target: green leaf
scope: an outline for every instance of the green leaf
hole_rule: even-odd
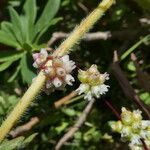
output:
[[[28,33],[27,37],[27,41],[31,43],[34,37],[34,23],[36,18],[37,12],[36,0],[26,0],[25,4],[24,5],[23,9],[25,13],[25,17],[23,22],[21,23],[26,22],[26,26],[25,27],[27,31],[26,32]],[[23,23],[22,25],[24,25]]]
[[[8,61],[6,62],[5,62],[1,64],[0,65],[0,72],[1,72],[7,69],[13,62],[14,61]]]
[[[35,133],[31,135],[24,140],[22,144],[23,146],[27,146],[37,135],[37,133]]]
[[[59,18],[55,18],[51,21],[49,21],[51,22],[44,27],[46,28],[42,28],[44,29],[40,31],[35,40],[35,43],[39,42],[38,41],[41,37],[48,29],[50,26],[54,25],[60,21],[61,20],[63,19],[60,17]]]
[[[24,43],[23,45],[23,49],[27,51],[31,51],[32,50],[32,46],[29,44],[28,43]]]
[[[14,48],[18,47],[19,47],[19,46],[15,39],[10,36],[10,34],[5,32],[1,30],[0,33],[0,43],[13,47],[16,47]]]
[[[20,70],[21,66],[20,68],[20,65],[19,65],[12,76],[9,78],[7,82],[9,83],[13,81],[14,81],[14,80],[18,74]]]
[[[16,12],[14,8],[10,7],[9,6],[9,11],[11,19],[11,20],[13,27],[13,33],[14,33],[17,40],[20,44],[22,44],[24,40],[24,36],[22,32],[24,29],[22,29],[21,21],[19,16],[17,12]]]
[[[1,52],[0,55],[0,62],[9,61],[15,61],[22,57],[24,54],[24,52],[17,52],[7,51],[3,51],[5,52]]]
[[[27,22],[28,36],[29,37],[27,37],[30,42],[32,42],[32,41],[34,37],[34,23],[36,18],[37,12],[36,0],[26,0],[25,4],[24,5],[23,9],[25,13],[25,17]]]
[[[57,12],[59,8],[60,4],[60,0],[48,0],[48,1],[43,11],[43,12],[40,17],[35,26],[35,32],[36,30],[35,36],[36,36],[38,32],[39,32],[44,29],[46,25],[47,27],[47,23],[48,25]]]
[[[13,32],[13,27],[11,23],[6,21],[3,21],[1,24],[1,31],[5,32],[6,35],[9,36],[10,40],[11,38],[11,41],[13,41],[13,45],[8,45],[11,46],[12,46],[16,48],[16,47],[19,48],[20,48],[20,46],[18,42],[15,37],[14,33]],[[6,43],[7,42],[10,41],[7,39]]]
[[[25,15],[28,19],[30,25],[31,23],[33,25],[36,18],[37,13],[36,0],[26,0],[25,5],[24,3],[23,9],[25,13]]]
[[[121,60],[123,60],[130,54],[140,45],[145,42],[145,41],[150,39],[150,35],[148,35],[146,36],[139,41],[135,44],[129,49],[126,51],[125,52],[121,57]]]
[[[12,140],[8,141],[4,141],[0,146],[0,150],[11,150],[15,149],[23,142],[24,138],[25,137],[20,137],[16,138]]]
[[[21,72],[23,79],[23,81],[28,83],[29,85],[32,81],[32,80],[36,75],[35,74],[31,69],[32,66],[30,65],[32,65],[30,61],[29,60],[29,59],[26,54],[22,57],[20,64],[21,66]]]

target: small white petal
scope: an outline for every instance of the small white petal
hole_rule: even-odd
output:
[[[88,91],[89,89],[89,85],[87,84],[80,84],[79,88],[75,91],[77,91],[79,95],[83,93]]]
[[[100,90],[100,94],[102,95],[106,93],[107,91],[108,93],[108,89],[110,86],[103,84],[99,86]]]
[[[141,145],[142,144],[140,138],[142,138],[138,135],[136,134],[132,136],[130,145]]]
[[[43,56],[47,58],[48,57],[48,53],[47,53],[46,49],[42,48],[40,52]]]
[[[33,64],[33,67],[38,68],[39,67],[37,63],[35,61]]]
[[[65,78],[66,83],[71,86],[74,85],[71,83],[75,81],[73,77],[74,76],[72,76],[69,74],[67,74]]]
[[[48,89],[52,87],[52,82],[51,81],[47,81],[46,84],[46,88]]]
[[[148,120],[142,120],[142,129],[145,129],[150,126],[150,121]]]
[[[35,53],[32,55],[34,60],[36,60],[39,56],[41,54],[37,53]]]
[[[51,74],[50,73],[52,70],[52,68],[47,68],[43,71],[47,74]]]
[[[89,91],[84,97],[84,99],[87,99],[89,101],[93,100],[92,93]]]
[[[101,89],[100,86],[93,86],[91,89],[92,94],[96,96],[98,98],[99,98],[101,93]]]
[[[68,62],[69,60],[69,55],[65,55],[61,58],[64,63]]]
[[[106,71],[103,75],[105,79],[105,80],[109,80],[109,75]]]
[[[58,78],[56,77],[53,81],[54,86],[57,88],[61,86],[62,85],[62,81]]]

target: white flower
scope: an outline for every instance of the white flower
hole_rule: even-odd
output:
[[[33,54],[34,63],[33,64],[34,67],[39,69],[43,71],[45,74],[46,78],[45,91],[46,93],[50,93],[56,89],[59,90],[63,90],[67,84],[69,85],[73,85],[74,80],[75,81],[72,75],[71,74],[72,70],[76,67],[74,62],[71,60],[69,60],[69,55],[66,55],[62,57],[57,57],[49,56],[46,50],[45,49],[41,49],[40,53],[37,53]]]
[[[132,136],[131,140],[130,145],[141,145],[142,144],[140,138],[141,138],[140,135],[136,134],[132,134]]]
[[[71,86],[74,85],[71,83],[75,81],[72,75],[68,74],[67,74],[65,78],[66,83]]]
[[[89,91],[90,86],[87,84],[80,84],[79,88],[75,91],[77,91],[79,95],[83,93],[87,93],[85,92]]]
[[[78,80],[79,79],[81,83],[78,89],[77,90],[77,91],[79,95],[83,93],[85,94],[84,99],[88,99],[89,100],[94,99],[94,97],[98,98],[102,95],[106,93],[108,90],[109,86],[104,84],[105,80],[108,80],[109,79],[109,75],[107,73],[101,74],[98,70],[96,65],[92,65],[87,71],[79,70],[78,76]]]
[[[75,62],[74,62],[70,60],[69,59],[69,55],[66,55],[61,58],[61,59],[63,62],[63,67],[65,68],[67,73],[70,73],[74,68],[75,70],[76,65],[75,67]]]
[[[56,88],[60,87],[62,85],[62,81],[58,78],[56,78],[58,77],[54,78],[53,82],[52,82]]]
[[[33,58],[35,62],[33,64],[34,67],[37,68],[38,68],[46,62],[48,55],[47,51],[45,50],[47,49],[42,48],[40,52],[41,53],[37,53],[33,54]]]
[[[145,128],[150,127],[150,120],[142,120],[142,129],[147,129]]]
[[[89,101],[93,100],[93,97],[91,91],[89,91],[86,95],[85,93],[84,99],[87,99]]]

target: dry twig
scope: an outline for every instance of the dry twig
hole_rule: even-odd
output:
[[[145,74],[147,73],[142,71],[138,62],[135,54],[133,52],[131,55],[131,58],[135,66],[137,75],[137,80],[138,78],[139,83],[141,86],[142,87],[147,91],[150,92],[150,76],[149,78],[148,74]]]
[[[104,32],[100,32],[90,33],[85,34],[85,36],[83,38],[84,41],[88,41],[99,40],[106,40],[111,37],[111,33],[108,31]],[[48,41],[47,45],[50,46],[57,41],[61,39],[67,38],[70,34],[69,33],[61,32],[54,32],[52,35],[51,39]]]
[[[150,120],[150,113],[146,106],[144,105],[137,94],[134,90],[132,86],[130,84],[126,76],[125,75],[125,74],[121,69],[119,65],[119,62],[117,53],[115,50],[114,55],[114,57],[113,62],[111,66],[112,69],[114,74],[120,85],[126,97],[130,98],[129,99],[134,101],[141,110],[143,110],[143,111],[147,116]]]
[[[10,132],[9,134],[14,138],[15,138],[19,136],[32,129],[33,127],[34,126],[39,123],[40,119],[38,117],[34,117],[30,119],[30,121],[23,125],[19,126],[15,129],[11,131]]]
[[[74,126],[70,128],[70,129],[58,142],[55,148],[55,150],[59,150],[64,144],[65,142],[69,140],[69,139],[73,137],[74,133],[78,130],[79,130],[79,129],[84,123],[87,117],[90,112],[95,101],[96,100],[91,100],[87,105],[81,115],[78,119]]]

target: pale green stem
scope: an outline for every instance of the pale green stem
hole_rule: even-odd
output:
[[[10,114],[2,124],[0,128],[0,142],[2,141],[9,132],[16,122],[16,121],[20,119],[21,116],[26,110],[30,105],[31,103],[42,88],[45,82],[46,78],[42,71],[40,72],[36,79],[29,88],[13,110],[12,111]],[[88,17],[83,20],[79,26],[75,28],[75,29],[71,34],[58,48],[59,49],[55,51],[53,55],[56,56],[62,56],[65,54],[69,53],[70,49],[82,38],[85,33],[89,31],[89,30],[94,24],[104,13],[109,7],[113,4],[114,0],[103,0],[99,5]]]
[[[38,76],[36,78],[32,84],[28,89],[24,95],[19,101],[15,107],[7,118],[3,123],[0,128],[0,141],[2,141],[7,134],[11,129],[16,122],[20,117],[26,110],[39,92],[43,86],[43,85],[45,82],[45,74],[44,76],[43,72],[40,72]]]
[[[98,19],[102,17],[107,9],[113,4],[114,0],[103,0],[93,12],[88,15],[90,16],[88,16],[81,22],[79,26],[77,26],[67,39],[61,44],[57,50],[57,51],[54,52],[54,56],[61,56],[66,54],[70,52],[71,48],[83,37],[85,33],[89,31],[95,23],[96,21],[97,23]]]

